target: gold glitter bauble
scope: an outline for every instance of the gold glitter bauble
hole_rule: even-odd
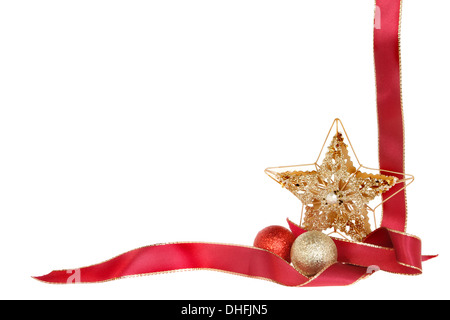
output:
[[[330,237],[319,231],[308,231],[297,237],[291,248],[291,261],[295,268],[305,276],[312,276],[316,274],[321,270],[337,261],[337,249],[335,243]]]

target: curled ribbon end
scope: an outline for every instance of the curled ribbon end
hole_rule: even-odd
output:
[[[38,276],[31,276],[31,278],[40,282],[49,283],[55,283],[51,281],[48,281],[48,277],[52,272],[46,275]]]
[[[422,261],[426,261],[437,257],[440,255],[438,254],[434,254],[436,255],[426,255],[422,256]]]
[[[82,282],[81,280],[80,273],[80,269],[77,269],[73,270],[63,270],[53,271],[45,275],[39,276],[34,276],[30,277],[41,282],[47,283],[60,284],[77,283]]]

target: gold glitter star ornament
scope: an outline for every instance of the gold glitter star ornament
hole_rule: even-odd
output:
[[[308,230],[329,231],[329,234],[335,233],[347,238],[347,236],[356,241],[362,241],[371,231],[371,227],[368,213],[373,212],[373,223],[376,229],[376,220],[375,211],[382,203],[373,208],[369,207],[370,202],[399,183],[412,182],[413,176],[382,170],[387,174],[394,174],[390,175],[381,174],[379,169],[372,169],[361,165],[355,153],[355,158],[358,163],[357,169],[349,156],[348,146],[345,144],[343,135],[338,129],[340,124],[351,146],[350,142],[341,121],[336,118],[328,134],[318,158],[314,164],[268,168],[264,171],[272,178],[296,196],[303,203],[301,224],[304,229]],[[334,127],[336,127],[336,132],[331,141],[320,165],[319,160]],[[313,170],[300,172],[299,167],[305,167],[310,166]],[[367,173],[359,170],[363,169],[372,171],[376,173]]]

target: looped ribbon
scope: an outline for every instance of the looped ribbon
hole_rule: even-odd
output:
[[[422,262],[431,259],[437,255],[421,255],[421,240],[413,235],[406,234],[406,194],[401,183],[384,195],[385,200],[395,193],[395,196],[383,203],[383,218],[380,227],[369,234],[363,242],[354,242],[342,239],[332,238],[338,250],[337,262],[325,268],[313,277],[305,277],[291,265],[280,257],[266,250],[249,246],[196,242],[184,242],[152,245],[132,250],[101,263],[77,269],[53,271],[46,275],[33,278],[50,283],[83,283],[102,282],[126,277],[156,274],[185,270],[214,270],[254,278],[267,280],[286,286],[340,286],[353,284],[379,270],[400,274],[415,275],[422,273]],[[380,167],[393,172],[404,172],[404,138],[403,115],[401,96],[401,80],[399,34],[401,7],[401,0],[376,0],[374,31],[374,51],[377,93],[377,102],[379,137],[379,153]],[[287,219],[291,232],[297,236],[307,231]]]

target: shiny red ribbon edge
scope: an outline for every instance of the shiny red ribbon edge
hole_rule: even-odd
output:
[[[383,216],[381,227],[372,232],[363,242],[354,242],[337,238],[332,238],[338,250],[338,261],[325,268],[313,277],[307,277],[282,258],[266,250],[248,246],[198,242],[182,242],[147,246],[129,251],[102,263],[80,268],[53,271],[46,275],[33,278],[48,283],[84,283],[103,282],[128,277],[166,273],[190,270],[211,270],[271,281],[281,285],[313,287],[320,286],[340,286],[353,284],[379,270],[398,274],[415,275],[422,273],[422,262],[431,259],[437,255],[422,256],[421,251],[421,240],[417,237],[406,233],[406,193],[402,190],[383,204]],[[401,80],[399,34],[401,7],[401,0],[377,0],[376,5],[374,29],[374,49],[377,95],[380,167],[393,172],[404,172],[404,131],[401,95]],[[288,225],[296,237],[306,231],[288,219]],[[403,187],[401,184],[384,196],[385,200]]]

